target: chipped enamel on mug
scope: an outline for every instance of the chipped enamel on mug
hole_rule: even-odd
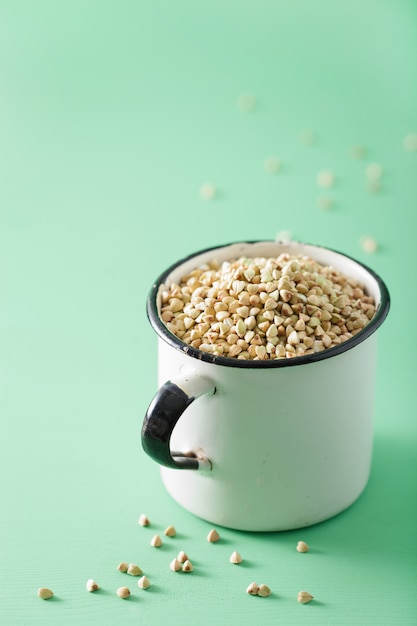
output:
[[[158,336],[158,371],[159,389],[150,404],[142,428],[143,449],[161,466],[161,478],[169,494],[187,510],[209,522],[244,531],[279,531],[304,527],[327,519],[346,509],[360,496],[368,481],[372,455],[376,360],[376,331],[387,316],[390,303],[389,293],[383,281],[369,268],[347,256],[326,248],[295,242],[258,241],[232,244],[204,250],[178,262],[161,275],[152,287],[147,303],[149,321]],[[187,345],[169,331],[160,317],[161,292],[201,264],[216,259],[219,263],[242,257],[277,257],[282,253],[309,256],[320,264],[332,266],[346,276],[358,280],[376,303],[376,315],[358,334],[340,344],[311,355],[263,361],[245,360],[212,355]]]

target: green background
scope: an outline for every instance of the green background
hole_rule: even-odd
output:
[[[417,131],[417,3],[413,0],[197,1],[1,0],[0,9],[1,400],[0,625],[213,624],[411,625],[417,623],[417,490],[415,397],[417,152],[403,150],[403,137]],[[380,330],[373,467],[367,490],[349,510],[321,525],[287,533],[253,534],[220,529],[221,541],[211,545],[205,539],[212,526],[181,509],[162,488],[157,467],[141,450],[139,435],[142,418],[156,388],[156,338],[146,319],[145,300],[154,279],[172,262],[201,248],[244,239],[273,238],[284,229],[295,239],[330,246],[365,262],[383,277],[393,298],[390,314]],[[335,185],[323,193],[334,200],[329,211],[318,208],[317,172],[327,167],[335,173]],[[135,580],[115,570],[120,560],[139,563],[153,584],[147,592],[137,588]],[[167,566],[180,549],[187,551],[196,568],[190,575],[172,573]],[[383,167],[381,190],[376,194],[366,191],[365,167],[374,161]],[[173,523],[179,533],[157,550],[149,545],[151,537]],[[252,580],[268,584],[274,593],[268,598],[250,597],[244,590]],[[276,176],[266,173],[263,163],[268,156],[277,156],[283,164]],[[240,111],[236,101],[245,92],[256,98],[254,111]],[[211,181],[218,191],[213,201],[201,200],[198,188]],[[379,245],[374,255],[361,249],[361,237],[372,236]],[[35,595],[40,586],[52,587],[56,597],[45,603]],[[129,601],[119,600],[114,590],[126,583],[133,590]],[[315,596],[313,603],[302,606],[295,599],[302,588]],[[313,130],[316,140],[308,146],[298,139],[303,128]],[[366,148],[364,159],[354,160],[348,151],[358,143]],[[84,583],[92,576],[101,586],[100,592],[87,594]],[[231,565],[227,559],[235,548],[244,556],[242,566]],[[294,547],[301,538],[312,546],[308,554],[298,554]],[[140,513],[148,514],[153,525],[145,529],[136,524]]]

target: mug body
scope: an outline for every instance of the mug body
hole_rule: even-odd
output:
[[[204,362],[192,363],[193,369],[214,382],[216,394],[202,396],[185,411],[173,432],[171,443],[173,449],[202,450],[212,463],[212,470],[205,472],[180,470],[161,467],[162,480],[171,496],[184,507],[196,515],[213,523],[242,530],[269,531],[293,529],[313,524],[337,514],[355,501],[367,483],[371,464],[375,358],[375,335],[368,340],[336,357],[288,368],[246,369],[227,367]],[[159,339],[159,363],[161,384],[189,368],[188,358]]]
[[[176,265],[154,285],[153,313],[149,313],[151,322],[158,334],[158,379],[161,386],[167,381],[199,379],[209,381],[216,392],[202,395],[188,405],[176,423],[170,439],[171,449],[201,454],[210,461],[210,470],[184,470],[161,466],[162,481],[173,498],[190,512],[212,523],[247,531],[273,531],[299,528],[322,521],[344,510],[356,500],[366,485],[371,467],[376,363],[376,329],[385,318],[389,307],[389,297],[385,285],[370,269],[344,255],[319,247],[296,243],[256,242],[226,246],[200,253]],[[377,304],[377,313],[365,329],[344,343],[314,355],[265,362],[220,358],[187,348],[164,328],[163,321],[151,318],[160,306],[161,290],[201,263],[213,258],[228,260],[242,256],[277,256],[282,252],[307,255],[320,263],[333,266],[344,274],[361,282]]]

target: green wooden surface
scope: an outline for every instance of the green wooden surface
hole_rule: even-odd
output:
[[[2,626],[165,624],[406,625],[417,624],[416,472],[415,363],[417,154],[403,150],[403,137],[417,131],[417,5],[414,0],[209,2],[175,1],[68,2],[0,2],[0,29],[1,393],[0,622]],[[209,545],[205,537],[212,526],[184,511],[163,491],[157,467],[143,455],[138,437],[142,417],[156,388],[156,339],[146,320],[145,299],[154,278],[172,262],[203,247],[241,239],[272,238],[284,228],[296,239],[331,246],[368,264],[384,278],[392,295],[392,311],[380,331],[373,468],[367,490],[349,510],[325,523],[301,531],[255,535],[220,528],[221,542]],[[336,184],[326,192],[335,202],[328,212],[318,209],[316,174],[326,167],[335,172]],[[148,591],[137,589],[136,580],[115,570],[120,560],[139,563],[153,584]],[[372,195],[365,190],[365,167],[374,161],[384,168],[381,192]],[[186,576],[169,571],[169,563],[180,549],[187,551],[196,569]],[[172,523],[179,533],[158,549],[150,547],[150,538]],[[268,598],[250,597],[244,590],[252,580],[268,584],[274,593]],[[198,187],[209,180],[219,191],[211,203],[199,199]],[[254,94],[256,109],[244,113],[235,104],[242,93]],[[279,174],[267,175],[262,164],[269,155],[283,160]],[[366,253],[358,243],[365,234],[379,242],[376,254]],[[302,129],[314,130],[317,140],[308,147],[297,138]],[[295,599],[302,588],[316,596],[312,603],[302,607]],[[368,149],[363,160],[353,160],[348,150],[359,143]],[[54,590],[55,598],[44,602],[35,595],[42,585]],[[115,589],[128,583],[133,595],[126,602],[115,595]],[[92,576],[102,587],[96,594],[86,593],[85,581]],[[294,548],[299,538],[311,544],[311,552],[299,555]],[[138,527],[137,518],[143,511],[152,519],[150,528]],[[237,567],[227,561],[235,548],[245,560]]]

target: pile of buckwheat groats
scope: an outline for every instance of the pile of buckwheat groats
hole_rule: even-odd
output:
[[[201,265],[162,291],[160,315],[169,330],[186,344],[214,355],[251,360],[281,359],[313,354],[344,342],[362,330],[375,315],[375,303],[357,280],[347,277],[331,266],[325,266],[308,257],[284,253],[275,258],[253,257]]]
[[[129,575],[133,577],[138,577],[137,586],[139,589],[146,590],[151,586],[151,582],[142,570],[140,566],[135,563],[129,563],[122,561],[117,565],[117,570],[123,574]],[[173,572],[179,572],[188,573],[192,572],[194,568],[187,554],[184,550],[180,550],[176,558],[172,559],[169,565],[169,569]],[[270,596],[272,592],[270,587],[264,583],[258,585],[254,580],[246,587],[246,593],[253,596],[266,597]],[[38,597],[44,600],[48,600],[54,597],[54,593],[50,588],[43,587],[38,589]],[[207,536],[207,542],[212,543],[221,542],[221,537],[218,531],[212,527]],[[298,592],[297,601],[302,604],[306,604],[312,601],[313,597],[309,592],[303,591]],[[131,595],[131,589],[126,586],[120,586],[115,592],[118,597],[124,599],[128,599]],[[243,558],[238,551],[234,550],[230,555],[228,560],[231,564],[239,565],[243,562]],[[100,590],[99,584],[93,579],[88,579],[86,583],[86,590],[89,592],[96,592]],[[296,545],[296,551],[300,553],[305,553],[310,551],[308,544],[303,541],[299,541]],[[163,544],[162,538],[157,534],[151,538],[150,545],[155,548],[160,548]],[[170,525],[164,530],[164,535],[169,538],[175,537],[177,533],[174,526]],[[141,514],[138,520],[139,525],[145,527],[150,526],[150,521],[147,515]]]

